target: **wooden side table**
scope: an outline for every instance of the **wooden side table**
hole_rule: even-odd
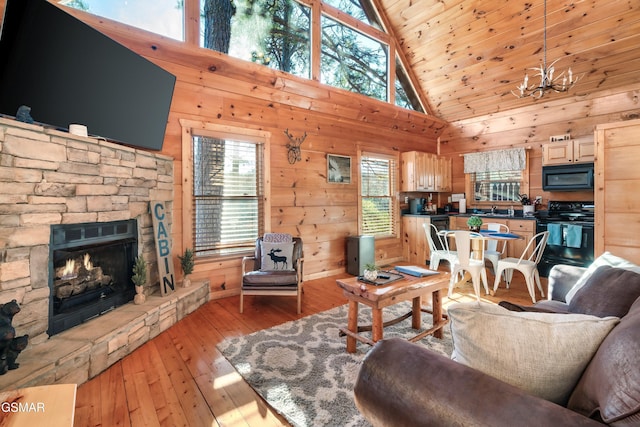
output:
[[[77,386],[76,384],[56,384],[19,389],[11,391],[0,392],[0,426],[7,427],[39,426],[56,427],[73,427]]]
[[[349,303],[348,324],[346,328],[340,328],[341,333],[347,336],[347,352],[355,354],[357,341],[372,345],[383,338],[383,327],[397,323],[411,316],[413,329],[421,329],[421,311],[430,311],[433,316],[433,324],[431,328],[417,335],[409,340],[415,342],[432,333],[437,338],[442,338],[443,334],[442,329],[449,321],[443,313],[441,291],[448,288],[450,273],[440,272],[432,276],[422,277],[416,277],[405,275],[402,279],[383,286],[372,285],[361,282],[355,277],[336,280],[337,284],[342,290]],[[382,309],[406,300],[412,300],[412,309],[409,313],[385,323],[382,320]],[[358,306],[361,303],[372,308],[372,325],[358,327]],[[426,310],[421,307],[421,296],[432,294],[432,310]],[[370,329],[373,337],[370,339],[358,333]]]

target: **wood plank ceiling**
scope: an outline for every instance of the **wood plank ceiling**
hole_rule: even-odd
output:
[[[389,22],[428,102],[431,113],[450,122],[507,110],[554,98],[570,96],[587,97],[591,93],[640,82],[640,3],[636,0],[595,0],[573,1],[547,0],[547,57],[549,63],[560,58],[556,65],[556,74],[571,67],[575,75],[582,75],[580,82],[568,93],[554,93],[539,100],[517,98],[511,93],[522,81],[525,73],[529,73],[530,83],[539,81],[532,69],[542,64],[544,8],[544,0],[377,0]]]

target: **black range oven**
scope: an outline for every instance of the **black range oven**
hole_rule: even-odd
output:
[[[584,267],[588,266],[594,261],[594,202],[562,202],[550,201],[547,213],[539,216],[537,222],[537,233],[544,231],[549,231],[549,238],[541,260],[538,266],[539,274],[547,278],[550,270],[555,264],[566,264]]]

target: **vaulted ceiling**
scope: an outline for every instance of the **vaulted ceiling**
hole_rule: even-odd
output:
[[[525,73],[529,73],[530,83],[538,81],[532,68],[539,67],[543,58],[544,1],[537,0],[378,0],[407,59],[433,114],[450,122],[471,117],[481,116],[559,97],[574,96],[583,97],[593,93],[640,82],[640,3],[636,0],[593,0],[575,1],[547,0],[547,50],[548,62],[560,58],[555,67],[558,73],[571,67],[575,75],[582,76],[578,84],[568,93],[551,93],[540,100],[516,98],[511,92],[522,82]]]

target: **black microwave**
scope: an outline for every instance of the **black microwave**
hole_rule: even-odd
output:
[[[550,166],[543,166],[542,173],[542,186],[544,191],[561,191],[588,190],[594,188],[594,163],[584,163],[582,164]]]

